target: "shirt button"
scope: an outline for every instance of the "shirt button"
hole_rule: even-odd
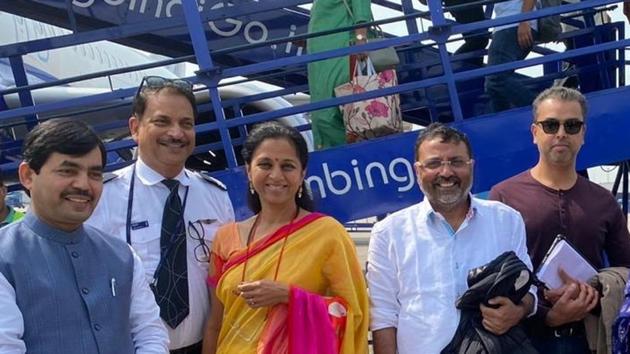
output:
[[[71,255],[73,258],[77,258],[79,257],[79,253],[75,251],[73,251],[72,250]]]
[[[87,288],[82,288],[81,291],[84,295],[87,295],[89,293],[89,289]]]
[[[100,331],[101,327],[102,326],[98,324],[94,324],[93,328],[95,329],[93,330]]]

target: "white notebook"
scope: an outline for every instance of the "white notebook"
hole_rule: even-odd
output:
[[[583,256],[559,234],[544,259],[536,275],[538,279],[545,283],[548,288],[553,289],[558,288],[564,285],[559,275],[559,269],[561,268],[569,275],[573,278],[580,281],[585,282],[597,274],[597,272]]]

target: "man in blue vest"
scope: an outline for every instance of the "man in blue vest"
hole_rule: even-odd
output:
[[[0,353],[23,354],[100,354],[167,353],[168,337],[159,317],[159,309],[146,282],[141,262],[126,243],[83,224],[95,208],[102,191],[102,176],[106,153],[103,143],[87,125],[78,121],[54,119],[38,125],[25,138],[23,153],[24,160],[19,167],[19,178],[31,197],[30,210],[21,222],[5,226],[0,233]]]

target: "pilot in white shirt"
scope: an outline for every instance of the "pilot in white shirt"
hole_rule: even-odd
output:
[[[115,172],[117,177],[105,183],[103,194],[96,210],[87,223],[100,229],[106,233],[128,241],[143,261],[148,282],[152,282],[160,260],[160,236],[163,206],[170,190],[160,182],[165,179],[139,159],[136,164]],[[200,174],[184,169],[176,178],[180,183],[179,191],[181,200],[185,200],[184,219],[187,231],[188,274],[190,303],[190,314],[175,330],[168,327],[171,340],[171,348],[187,347],[201,340],[203,327],[209,308],[206,283],[208,268],[208,257],[214,235],[218,226],[234,219],[232,207],[226,191],[202,178]],[[132,204],[129,241],[126,234],[130,184],[135,165],[135,178]],[[188,188],[188,197],[184,196]]]
[[[101,200],[88,223],[110,234],[127,241],[142,259],[148,282],[153,283],[157,275],[156,270],[160,264],[161,253],[160,244],[164,207],[170,192],[162,180],[171,179],[179,181],[178,191],[182,206],[186,239],[189,304],[189,313],[174,329],[164,323],[169,332],[170,342],[169,349],[178,353],[200,353],[202,336],[209,309],[209,302],[206,282],[209,252],[215,232],[220,225],[234,220],[234,212],[224,185],[212,178],[184,168],[184,163],[192,152],[195,145],[194,119],[197,113],[191,84],[183,80],[173,80],[156,77],[144,77],[140,91],[134,100],[133,115],[128,121],[132,136],[138,144],[138,159],[136,163],[114,173],[115,177],[106,182]]]

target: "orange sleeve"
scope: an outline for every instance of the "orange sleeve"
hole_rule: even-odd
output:
[[[225,264],[229,259],[232,254],[240,248],[240,240],[238,234],[237,223],[231,223],[229,224],[223,225],[217,230],[215,238],[213,242],[209,260],[209,267],[207,281],[208,286],[215,289],[219,280],[223,274]]]

